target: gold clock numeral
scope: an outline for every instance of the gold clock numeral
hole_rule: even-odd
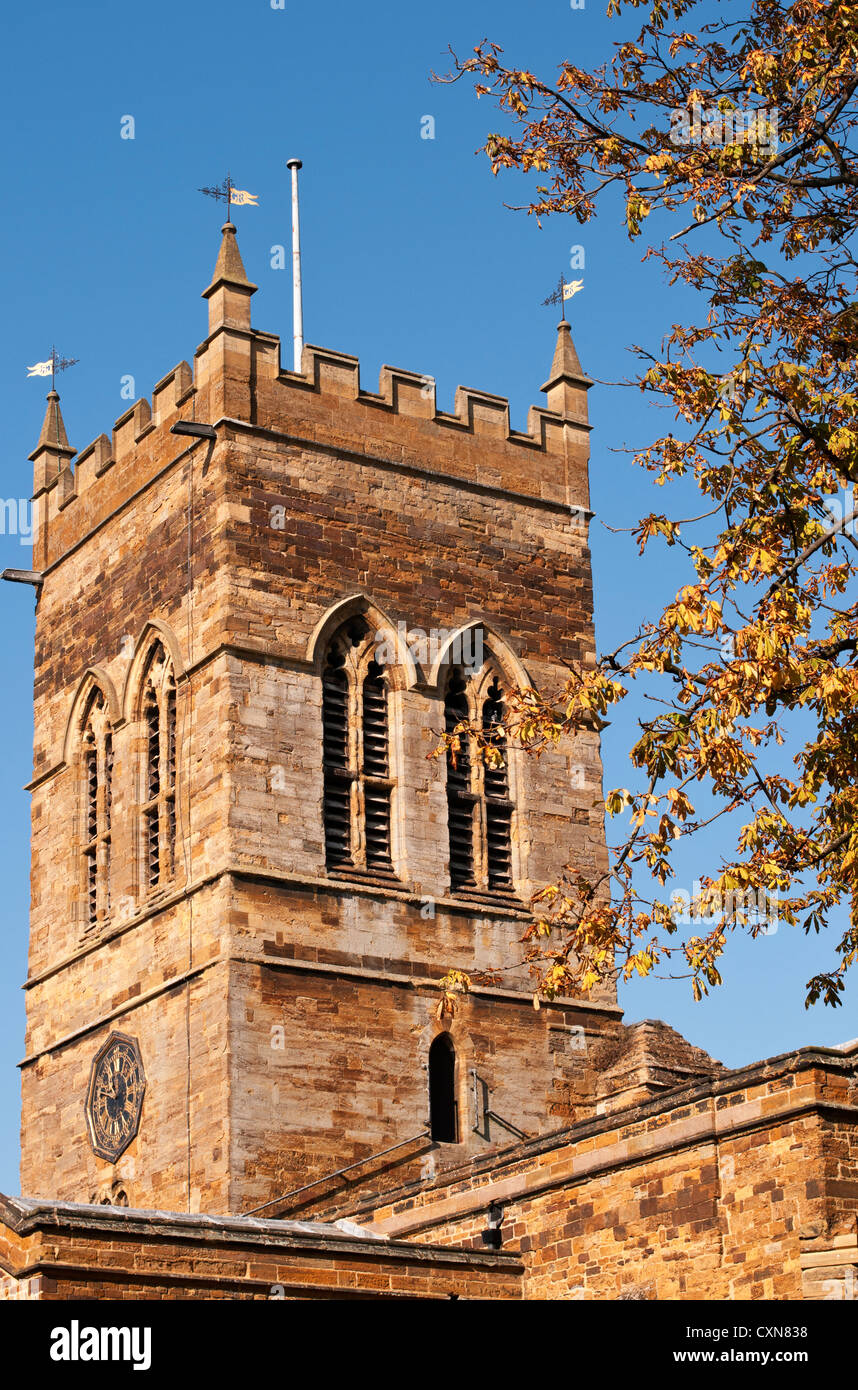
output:
[[[120,1035],[113,1035],[97,1057],[91,1075],[87,1111],[93,1145],[101,1155],[115,1162],[135,1133],[139,1121],[145,1086],[140,1056],[135,1042]]]

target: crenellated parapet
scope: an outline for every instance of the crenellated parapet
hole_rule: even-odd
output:
[[[359,358],[318,346],[304,345],[301,374],[277,370],[278,385],[367,407],[409,420],[424,421],[437,427],[439,431],[479,437],[481,442],[493,442],[562,455],[570,439],[585,447],[589,431],[585,393],[591,383],[585,377],[580,379],[577,415],[531,406],[525,431],[511,428],[509,399],[481,390],[459,386],[455,392],[453,412],[438,409],[435,378],[384,364],[381,368],[377,393],[361,388]]]
[[[547,407],[531,406],[525,430],[512,429],[508,399],[484,391],[458,387],[452,412],[438,409],[434,377],[385,365],[381,368],[377,392],[363,389],[358,357],[319,346],[305,345],[300,373],[282,368],[280,337],[250,328],[250,302],[256,287],[247,279],[231,223],[225,226],[213,280],[204,292],[209,312],[209,334],[195,354],[193,368],[183,360],[155,385],[150,401],[142,396],[116,420],[109,435],[102,433],[77,455],[68,442],[56,393],[52,391],[39,445],[33,455],[37,564],[43,569],[50,566],[192,445],[170,433],[178,420],[208,423],[225,439],[232,425],[269,432],[298,444],[365,452],[366,457],[501,489],[586,510],[588,445],[587,392],[591,383],[581,370],[567,323],[561,323],[546,393]]]

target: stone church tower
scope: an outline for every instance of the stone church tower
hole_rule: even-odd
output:
[[[460,388],[452,414],[437,410],[431,380],[385,366],[377,393],[361,388],[356,358],[307,346],[300,374],[281,369],[279,338],[251,328],[251,284],[228,223],[208,289],[208,334],[190,367],[183,361],[75,459],[53,391],[35,454],[37,609],[32,845],[32,902],[23,1093],[22,1192],[78,1202],[109,1202],[174,1211],[247,1212],[344,1167],[362,1162],[424,1177],[519,1136],[537,1136],[594,1113],[594,1057],[621,1029],[614,996],[534,1008],[519,945],[531,893],[569,863],[589,872],[605,863],[597,733],[534,760],[512,748],[498,770],[466,748],[456,761],[431,756],[441,733],[465,717],[491,727],[513,687],[561,688],[567,664],[593,660],[586,381],[564,322],[546,386],[547,408],[532,408],[526,432],[512,431],[505,399]],[[441,1019],[435,982],[451,967],[475,972],[505,966]]]

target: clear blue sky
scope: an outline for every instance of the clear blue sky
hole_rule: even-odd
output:
[[[5,441],[3,499],[29,498],[33,449],[44,409],[44,382],[25,379],[25,366],[48,355],[51,343],[80,360],[60,384],[71,443],[81,449],[125,410],[121,379],[132,373],[140,396],[205,337],[205,305],[199,297],[214,264],[222,212],[195,190],[231,172],[237,185],[259,194],[259,208],[235,211],[244,263],[260,288],[253,305],[255,326],[281,334],[287,351],[291,333],[289,272],[270,269],[270,247],[289,242],[286,157],[301,156],[307,340],[360,355],[364,384],[373,390],[383,362],[434,375],[442,408],[450,408],[457,383],[509,396],[514,424],[521,427],[551,361],[556,313],[540,306],[577,243],[586,249],[585,292],[574,300],[573,330],[585,370],[600,382],[616,381],[632,370],[629,343],[655,344],[687,307],[625,239],[615,214],[586,229],[562,221],[536,222],[503,206],[518,199],[515,181],[494,178],[474,151],[497,122],[490,101],[476,102],[471,87],[431,85],[428,73],[444,69],[447,44],[466,53],[486,34],[504,45],[513,63],[549,74],[562,57],[594,66],[632,23],[605,19],[601,0],[573,10],[567,0],[349,4],[271,6],[269,0],[64,4],[44,2],[7,11],[2,62],[4,331],[0,344]],[[733,1066],[809,1042],[839,1042],[858,1033],[854,998],[839,1012],[803,1010],[803,984],[815,965],[814,944],[785,931],[732,949],[722,992],[694,1006],[687,984],[652,982],[623,991],[628,1020],[658,1015]],[[30,779],[33,604],[31,590],[6,585],[0,593],[4,640],[2,799],[2,968],[0,988],[0,1191],[18,1191],[19,1060],[22,1055],[28,900],[29,797],[20,789]],[[647,482],[616,449],[652,438],[661,424],[633,389],[598,385],[591,394],[593,502],[599,518],[620,527],[653,508]],[[599,641],[614,644],[679,575],[664,559],[641,566],[629,537],[613,536],[596,521],[592,533]],[[628,782],[625,719],[603,736],[607,785]],[[16,534],[0,535],[0,566],[28,567],[31,554]],[[435,140],[420,139],[422,116],[435,118]],[[122,117],[135,120],[135,139],[120,139]],[[686,859],[688,887],[706,865]]]

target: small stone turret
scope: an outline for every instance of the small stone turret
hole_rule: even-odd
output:
[[[47,508],[48,493],[56,488],[63,497],[72,492],[74,486],[71,462],[77,452],[69,443],[60,406],[60,395],[53,389],[48,393],[46,412],[36,449],[28,456],[34,467],[33,500],[37,515],[34,519],[33,548],[33,566],[38,571],[46,562],[47,532],[45,526],[39,523],[38,514]]]
[[[549,378],[540,389],[547,394],[547,406],[549,411],[566,417],[580,424],[588,424],[587,393],[593,381],[584,374],[573,342],[569,323],[563,319],[558,325],[558,336]]]
[[[231,221],[222,226],[222,240],[211,283],[201,294],[209,303],[209,333],[211,334],[224,325],[235,328],[249,330],[251,325],[250,310],[250,300],[257,288],[247,277],[236,239],[236,227]]]
[[[59,476],[69,465],[76,451],[69,443],[61,411],[59,394],[52,388],[47,397],[47,408],[36,449],[28,456],[34,465],[34,498],[55,485]]]
[[[250,380],[255,371],[255,349],[251,327],[251,299],[257,288],[247,277],[237,242],[235,224],[228,222],[222,226],[222,240],[212,280],[202,296],[208,300],[209,320],[209,335],[196,354],[195,379],[197,386],[208,388],[208,410],[211,421],[223,416],[251,420],[254,412]]]

